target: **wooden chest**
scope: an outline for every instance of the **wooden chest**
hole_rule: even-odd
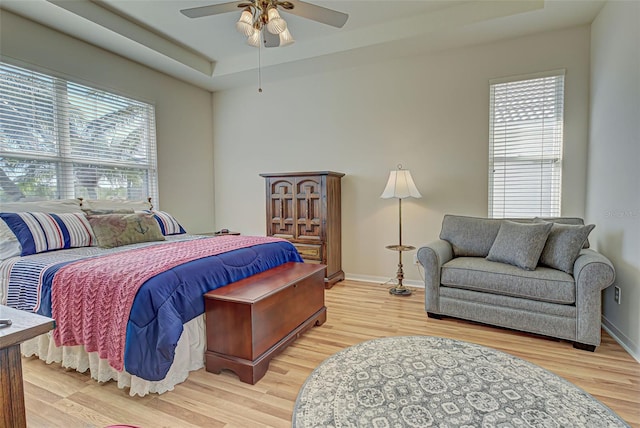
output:
[[[324,278],[325,266],[290,262],[269,270],[207,293],[205,295],[207,350],[205,354],[206,370],[215,373],[220,373],[222,369],[228,369],[235,372],[243,382],[254,384],[266,374],[271,358],[283,349],[305,331],[314,325],[322,325],[326,319],[326,308],[324,304]]]

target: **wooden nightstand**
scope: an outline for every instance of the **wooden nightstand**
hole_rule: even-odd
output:
[[[17,428],[26,427],[26,421],[24,399],[24,392],[20,348],[20,343],[24,341],[45,333],[55,328],[55,321],[50,318],[0,305],[0,318],[11,320],[12,324],[0,329],[0,371],[0,403],[3,409],[2,416],[0,416],[0,426],[13,427]]]

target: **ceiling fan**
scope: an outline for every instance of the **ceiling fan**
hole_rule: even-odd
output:
[[[348,19],[348,14],[298,0],[279,1],[275,0],[250,0],[248,1],[237,1],[180,10],[182,14],[190,18],[197,18],[242,10],[240,18],[236,24],[237,30],[247,37],[247,43],[252,46],[259,47],[262,39],[266,47],[285,46],[295,42],[288,29],[286,21],[280,17],[278,10],[281,9],[293,14],[338,28],[342,28]],[[262,31],[264,27],[268,31]]]

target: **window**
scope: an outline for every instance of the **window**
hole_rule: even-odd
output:
[[[559,216],[561,204],[561,179],[563,132],[564,71],[557,71],[516,80],[491,80],[490,85],[489,183],[489,216],[497,218],[514,217]]]
[[[121,198],[132,199],[144,199],[150,196],[157,202],[157,172],[154,106],[100,90],[4,63],[0,63],[0,203],[10,201],[83,197],[93,199]]]

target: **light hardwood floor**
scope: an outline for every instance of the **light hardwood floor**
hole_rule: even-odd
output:
[[[417,289],[411,297],[390,296],[385,286],[344,280],[325,293],[329,319],[323,326],[313,328],[286,349],[272,361],[266,376],[254,386],[241,383],[233,373],[211,374],[202,369],[192,373],[186,382],[177,386],[174,391],[159,395],[154,394],[143,397],[130,397],[127,391],[118,389],[114,382],[100,384],[90,379],[88,375],[62,369],[58,364],[48,365],[36,358],[23,358],[28,427],[103,427],[111,424],[124,423],[145,427],[290,427],[293,408],[299,389],[312,370],[329,356],[351,345],[373,338],[398,335],[428,335],[452,338],[484,345],[512,354],[550,370],[585,390],[608,406],[633,426],[640,426],[640,365],[604,332],[601,346],[593,353],[574,349],[570,343],[451,319],[436,320],[428,319],[424,311],[424,290]]]

